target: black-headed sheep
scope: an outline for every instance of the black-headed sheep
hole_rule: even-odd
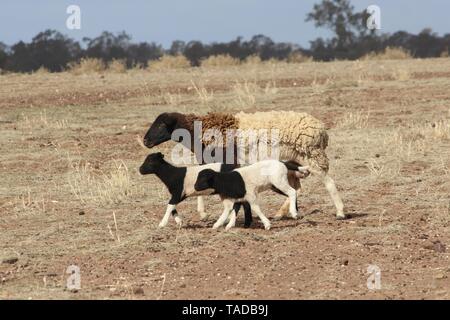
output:
[[[203,133],[209,129],[214,129],[224,133],[229,129],[252,130],[264,129],[269,130],[278,130],[279,140],[280,160],[291,160],[308,165],[312,174],[321,178],[333,201],[337,211],[335,216],[339,219],[344,219],[343,204],[335,185],[334,180],[328,175],[329,161],[325,151],[328,144],[328,134],[323,123],[309,114],[290,111],[271,111],[265,112],[228,114],[224,113],[209,113],[203,116],[191,114],[171,113],[162,113],[154,121],[144,137],[144,145],[150,148],[172,139],[172,133],[177,129],[187,129],[194,138],[194,121],[201,121]],[[192,139],[187,146],[192,152],[201,154],[196,154],[197,158],[201,160],[204,149],[208,146],[208,141],[201,140],[202,149],[197,151],[194,147],[197,142]],[[277,218],[286,215],[289,208],[289,201],[287,200],[277,213]],[[267,136],[257,138],[267,139]],[[233,161],[238,162],[236,157]]]

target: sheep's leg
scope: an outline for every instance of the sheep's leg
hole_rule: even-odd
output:
[[[288,171],[288,181],[290,186],[297,190],[299,190],[301,186],[300,181],[301,180],[297,177],[296,172],[292,171]],[[275,215],[275,219],[281,219],[286,216],[289,211],[290,203],[291,202],[289,198],[288,198],[279,209]]]
[[[223,203],[224,207],[224,211],[223,212],[219,218],[213,226],[213,229],[216,229],[222,226],[230,213],[233,207],[233,202],[229,200],[224,200]]]
[[[288,201],[288,209],[290,214],[292,218],[296,219],[298,217],[297,206],[297,194],[296,190],[288,185],[286,180],[286,184],[282,183],[275,185],[276,189],[277,188],[281,191],[288,196],[287,203]]]
[[[159,227],[162,228],[166,226],[169,220],[170,215],[174,210],[176,213],[176,205],[174,204],[168,204],[165,214],[163,218],[159,224]],[[180,221],[181,223],[181,218]],[[178,216],[177,218],[179,218]]]
[[[200,215],[201,220],[203,221],[207,219],[208,215],[205,211],[204,200],[203,201],[203,196],[198,196],[197,199],[198,201],[197,206],[197,210]]]
[[[290,200],[288,197],[283,204],[277,212],[274,218],[278,220],[284,218],[287,214],[289,212]]]
[[[344,206],[340,196],[338,192],[334,181],[328,174],[324,174],[322,178],[326,188],[328,191],[332,199],[337,210],[336,217],[338,219],[344,219],[347,217],[346,216],[343,211]]]
[[[343,210],[344,206],[340,196],[336,188],[336,186],[334,180],[328,175],[326,171],[320,169],[318,170],[312,168],[308,169],[314,174],[318,175],[320,177],[324,184],[332,199],[337,211],[336,214],[336,218],[339,219],[344,219],[347,217],[346,216]]]
[[[271,226],[270,222],[267,218],[262,212],[258,204],[254,202],[252,203],[250,203],[251,208],[258,216],[261,220],[266,230],[269,230]]]

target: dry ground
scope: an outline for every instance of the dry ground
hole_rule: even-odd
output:
[[[450,298],[450,59],[344,62],[290,64],[276,63],[158,72],[132,70],[126,73],[4,75],[0,76],[0,298],[42,299],[115,298],[140,299],[237,299],[244,298],[305,299],[416,298],[421,299]],[[306,111],[321,119],[329,127],[331,170],[351,218],[344,221],[334,220],[335,209],[322,185],[312,177],[304,181],[304,192],[298,203],[306,217],[301,220],[273,221],[273,229],[265,232],[258,220],[251,229],[242,229],[242,219],[232,232],[214,231],[210,228],[222,208],[215,197],[205,199],[211,218],[206,222],[200,222],[194,198],[180,205],[186,224],[179,230],[172,222],[164,231],[157,228],[168,198],[165,189],[155,177],[138,175],[137,169],[147,153],[137,142],[157,114],[170,110],[201,113],[213,110],[230,112],[272,109]],[[73,264],[81,269],[81,289],[76,293],[66,289],[66,269]],[[381,270],[381,290],[368,290],[368,265],[377,265]],[[270,217],[284,200],[268,191],[264,198],[263,207]],[[168,143],[155,150],[169,152],[173,144]]]

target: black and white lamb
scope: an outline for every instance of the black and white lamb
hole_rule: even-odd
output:
[[[219,194],[223,202],[224,210],[222,214],[212,228],[218,228],[223,225],[231,213],[230,221],[226,228],[228,229],[234,226],[236,218],[236,213],[233,209],[235,202],[240,202],[247,201],[250,205],[251,209],[261,220],[266,230],[270,229],[270,222],[260,209],[258,202],[258,195],[263,191],[274,188],[289,198],[289,213],[293,219],[298,218],[297,201],[297,195],[296,190],[289,185],[288,176],[288,170],[293,170],[299,172],[299,174],[308,173],[308,167],[304,167],[295,165],[290,162],[282,162],[278,160],[264,160],[248,166],[235,169],[229,172],[219,172],[209,169],[205,169],[199,172],[197,180],[194,186],[195,190],[202,191],[213,190],[215,194]]]
[[[211,190],[200,191],[195,189],[194,185],[197,180],[199,172],[203,170],[208,169],[214,171],[225,172],[233,170],[235,166],[218,163],[213,163],[199,166],[185,167],[177,167],[164,160],[163,154],[159,152],[148,155],[139,170],[142,175],[150,174],[154,174],[165,184],[171,195],[165,214],[158,227],[166,227],[171,213],[178,225],[182,225],[182,218],[177,214],[176,205],[188,197],[211,194]],[[242,205],[245,213],[245,227],[250,226],[252,218],[249,203],[235,203],[233,208],[237,213]],[[205,210],[202,208],[198,208],[198,210]]]

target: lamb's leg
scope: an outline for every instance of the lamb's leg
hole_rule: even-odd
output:
[[[237,215],[235,210],[233,209],[230,214],[229,216],[230,218],[228,223],[226,227],[225,226],[225,230],[227,230],[227,231],[235,226],[236,220],[236,215]]]
[[[233,207],[233,202],[229,200],[224,200],[223,203],[224,207],[224,211],[223,212],[219,218],[213,226],[213,229],[216,229],[222,226],[230,213]]]
[[[176,205],[174,204],[168,204],[165,214],[159,225],[160,228],[162,228],[166,226],[168,222],[170,215],[173,211],[176,211]]]
[[[176,223],[180,228],[182,224],[182,219],[180,215],[178,213],[176,209],[174,209],[171,213],[175,220]]]
[[[254,203],[250,203],[251,208],[258,216],[261,220],[266,230],[269,230],[271,226],[270,222],[267,218],[262,212],[258,204],[253,202]]]
[[[200,215],[201,220],[203,221],[207,219],[208,215],[205,211],[204,200],[203,201],[203,196],[198,196],[197,199],[198,201],[197,206],[197,210]]]

